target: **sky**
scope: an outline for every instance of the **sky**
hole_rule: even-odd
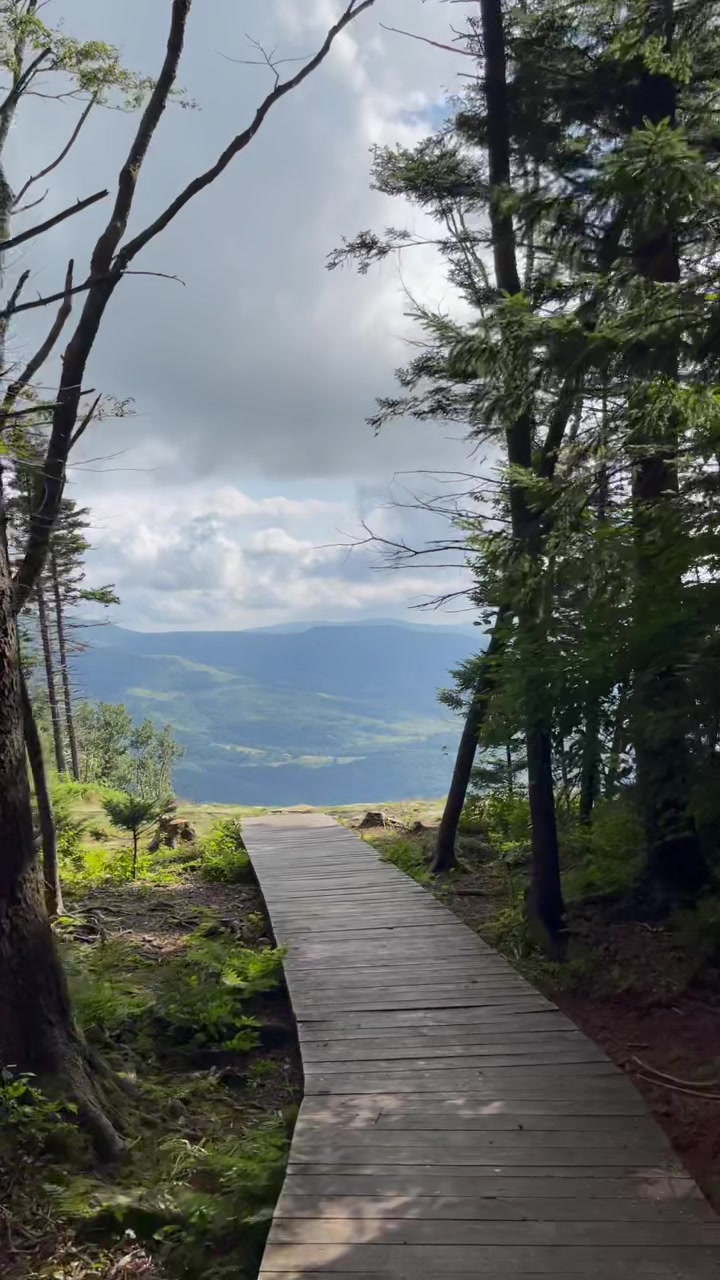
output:
[[[110,305],[88,372],[87,385],[133,404],[133,416],[93,427],[74,456],[67,493],[92,510],[89,582],[115,582],[122,603],[112,620],[137,629],[238,629],[304,619],[346,621],[374,616],[458,624],[474,617],[463,600],[419,616],[413,607],[462,586],[462,572],[419,565],[403,572],[390,569],[375,547],[352,547],[367,526],[380,536],[417,542],[442,533],[411,505],[452,483],[447,473],[471,468],[467,445],[444,425],[405,423],[387,427],[376,438],[365,422],[378,396],[393,392],[395,369],[407,360],[414,329],[407,316],[408,294],[451,311],[456,304],[434,249],[414,249],[359,277],[351,268],[327,272],[326,257],[345,235],[392,225],[426,232],[423,215],[370,189],[371,146],[414,143],[435,127],[458,84],[459,57],[383,29],[382,23],[446,41],[454,14],[444,0],[377,0],[337,41],[327,61],[302,87],[275,107],[262,130],[221,179],[199,197],[133,265],[140,271],[178,275],[182,282],[145,274],[123,280]],[[290,59],[314,52],[345,0],[194,0],[179,82],[197,108],[168,110],[142,173],[131,230],[141,228],[244,127],[272,82],[269,69],[237,61],[256,56],[248,37]],[[126,66],[150,75],[160,67],[171,0],[48,0],[42,17],[75,36],[107,40],[121,48]],[[116,110],[97,110],[64,164],[50,176],[42,218],[115,181],[138,118]],[[14,252],[7,280],[28,267],[38,294],[58,290],[71,256],[80,279],[109,208],[105,201]],[[37,97],[24,106],[9,141],[8,178],[15,189],[57,155],[74,125],[79,105]],[[52,318],[48,311],[34,311],[13,332],[11,351],[17,361],[30,354]],[[58,374],[57,360],[42,375],[49,390]]]

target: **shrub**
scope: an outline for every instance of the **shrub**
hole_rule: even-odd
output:
[[[392,836],[371,841],[379,850],[383,859],[390,862],[399,869],[419,883],[427,883],[430,878],[429,864],[423,848],[415,841],[399,836]]]
[[[133,879],[133,850],[128,847],[109,849],[81,845],[79,838],[62,835],[57,839],[61,881],[66,890],[79,892],[93,888],[125,883]],[[147,857],[140,853],[137,867],[141,872],[147,870]]]
[[[560,840],[565,889],[568,900],[579,899],[595,894],[622,894],[628,891],[637,878],[640,869],[644,845],[642,826],[635,808],[627,797],[618,797],[609,801],[599,801],[595,807],[592,826],[586,829],[575,819],[570,823],[564,823],[560,831]]]
[[[150,827],[170,807],[171,801],[167,798],[161,801],[144,798],[128,793],[122,793],[103,799],[103,808],[113,825],[131,834],[133,842],[132,878],[136,878],[138,857],[138,844],[140,833]]]
[[[199,872],[202,878],[208,881],[227,883],[235,883],[248,880],[252,876],[251,865],[243,842],[240,822],[235,819],[226,819],[216,823],[209,834],[201,843],[201,857],[199,863]]]

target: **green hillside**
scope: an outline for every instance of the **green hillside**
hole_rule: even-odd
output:
[[[448,681],[448,670],[469,653],[473,636],[440,628],[360,625],[310,628],[301,633],[208,633],[140,634],[109,627],[100,644],[79,658],[77,672],[81,692],[92,699],[126,703],[133,716],[170,724],[187,752],[175,771],[177,792],[195,802],[258,804],[333,804],[439,795],[446,788],[457,726],[437,702],[436,690]]]

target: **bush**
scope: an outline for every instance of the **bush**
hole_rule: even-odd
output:
[[[598,802],[594,809],[592,826],[588,828],[582,826],[573,813],[571,822],[564,821],[560,829],[560,841],[564,886],[568,900],[575,900],[596,894],[622,895],[631,888],[640,871],[644,845],[642,826],[634,806],[627,797],[618,797],[612,800]]]
[[[251,865],[243,842],[240,822],[234,819],[226,819],[216,823],[209,834],[201,843],[200,851],[201,855],[198,867],[201,877],[207,881],[226,883],[234,883],[246,881],[252,877]]]
[[[530,847],[530,819],[528,795],[524,792],[517,791],[511,795],[507,793],[498,793],[487,795],[471,795],[463,813],[463,826],[480,826],[491,848],[498,853],[528,852]]]
[[[390,862],[406,874],[421,884],[426,883],[430,880],[430,873],[428,861],[424,851],[416,841],[398,836],[390,836],[371,841],[378,849],[383,859]]]
[[[79,892],[93,888],[121,884],[131,881],[133,877],[133,850],[128,847],[117,849],[107,849],[82,845],[78,837],[65,834],[58,837],[58,850],[61,883],[69,891]],[[149,869],[149,859],[141,853],[138,860],[138,868],[141,874]]]

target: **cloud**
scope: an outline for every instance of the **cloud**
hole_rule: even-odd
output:
[[[449,576],[426,565],[405,573],[388,569],[373,546],[353,545],[346,531],[361,531],[355,505],[290,502],[281,497],[256,501],[226,486],[216,491],[195,486],[189,493],[179,490],[168,498],[149,494],[126,499],[122,510],[115,509],[111,496],[96,504],[90,537],[95,549],[88,562],[89,586],[114,581],[123,604],[115,620],[129,626],[222,629],[266,625],[295,618],[341,620],[375,615],[399,617],[448,588]],[[391,512],[365,507],[366,517],[387,531],[393,528]],[[267,523],[269,512],[282,511],[282,522]],[[462,578],[456,574],[452,581],[459,587]]]
[[[386,492],[396,471],[462,467],[466,446],[434,424],[399,424],[374,439],[365,421],[378,397],[394,390],[394,369],[408,357],[407,291],[438,305],[455,305],[434,250],[418,249],[403,260],[402,277],[393,261],[361,278],[349,270],[327,273],[325,258],[345,234],[390,223],[428,230],[425,217],[369,189],[371,144],[412,143],[438,122],[447,88],[457,88],[458,58],[382,30],[380,21],[446,38],[449,18],[446,4],[385,0],[344,33],[325,65],[272,113],[262,131],[217,184],[190,206],[135,264],[142,271],[177,273],[185,284],[141,276],[124,281],[110,305],[88,372],[88,385],[135,401],[137,417],[89,432],[72,475],[75,494],[92,507],[100,534],[92,575],[117,580],[135,624],[229,625],[272,613],[398,609],[424,593],[427,580],[403,588],[357,559],[317,551],[343,528],[356,528],[368,494]],[[290,58],[311,52],[342,8],[341,0],[215,0],[211,7],[195,5],[180,80],[201,109],[167,113],[142,173],[132,230],[144,224],[246,124],[271,81],[265,68],[234,65],[220,56],[246,57],[245,31]],[[156,70],[164,47],[169,5],[158,0],[50,0],[43,17],[65,20],[68,32],[117,42],[128,64],[148,73]],[[43,212],[49,214],[104,184],[112,185],[137,121],[129,115],[105,110],[92,117],[79,145],[55,174]],[[89,247],[109,210],[105,203],[63,224],[16,255],[14,271],[30,265],[37,290],[55,289],[73,255],[78,276],[87,266]],[[13,128],[9,178],[16,187],[59,151],[77,107],[36,99]],[[32,311],[13,339],[18,351],[33,348],[49,317]]]

